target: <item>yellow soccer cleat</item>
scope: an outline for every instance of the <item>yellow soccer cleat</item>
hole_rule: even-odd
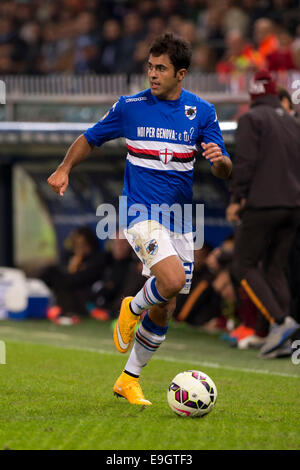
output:
[[[119,317],[116,323],[113,336],[116,349],[121,353],[127,352],[133,340],[136,326],[140,320],[140,316],[134,315],[131,311],[129,305],[133,297],[125,297],[122,302]]]
[[[145,406],[149,406],[153,404],[150,401],[146,400],[144,396],[138,380],[137,378],[130,376],[123,371],[121,375],[117,380],[113,387],[114,395],[127,399],[131,404],[135,404]]]

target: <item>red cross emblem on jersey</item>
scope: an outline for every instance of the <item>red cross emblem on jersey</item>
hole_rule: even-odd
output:
[[[164,149],[159,151],[159,156],[161,161],[165,164],[166,164],[172,159],[173,155],[173,151],[169,150],[166,148]]]

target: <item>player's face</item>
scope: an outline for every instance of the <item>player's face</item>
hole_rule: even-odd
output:
[[[158,98],[166,100],[173,100],[179,98],[181,91],[181,83],[186,73],[186,69],[181,69],[175,73],[175,69],[167,54],[163,54],[160,56],[156,57],[152,55],[149,56],[148,65],[148,76],[150,83],[151,93]]]

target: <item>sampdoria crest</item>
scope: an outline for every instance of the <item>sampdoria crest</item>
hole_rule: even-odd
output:
[[[185,115],[188,119],[193,120],[196,116],[197,111],[197,107],[195,106],[191,106],[185,105]]]
[[[154,255],[156,252],[158,248],[158,242],[154,239],[151,240],[151,241],[147,243],[146,248],[147,253],[150,255]]]

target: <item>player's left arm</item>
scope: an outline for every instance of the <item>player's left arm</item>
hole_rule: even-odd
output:
[[[208,115],[208,119],[205,127],[202,131],[203,135],[203,141],[201,144],[202,149],[204,158],[210,162],[211,168],[212,173],[217,177],[222,179],[226,179],[230,176],[232,169],[232,163],[230,158],[226,150],[222,135],[215,110],[211,104]]]

